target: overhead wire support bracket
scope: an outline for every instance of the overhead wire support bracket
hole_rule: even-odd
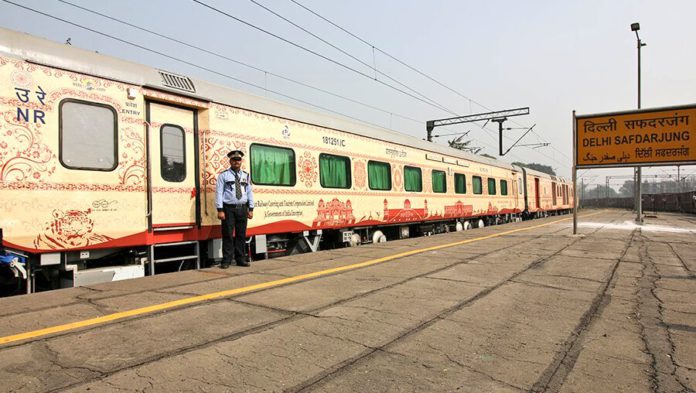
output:
[[[435,127],[480,121],[491,121],[499,123],[499,136],[500,140],[499,144],[500,156],[502,156],[508,152],[503,153],[503,123],[509,117],[525,115],[529,115],[529,107],[507,110],[490,112],[435,120],[426,121],[427,140],[432,142],[432,132]]]
[[[468,131],[445,134],[433,135],[432,134],[432,138],[436,138],[440,137],[449,136],[459,135],[464,136],[468,135],[471,131],[470,130],[466,130]]]
[[[506,154],[513,148],[517,146],[517,147],[524,146],[530,146],[541,147],[549,145],[549,143],[538,143],[532,144],[518,145],[516,144],[524,138],[536,125],[537,124],[535,124],[530,127],[527,130],[523,135],[519,138],[503,153],[502,152],[502,134],[501,135],[501,156]]]

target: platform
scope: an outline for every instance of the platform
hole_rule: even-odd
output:
[[[206,269],[0,299],[0,392],[66,391],[71,392],[249,392],[264,391],[343,392],[514,392],[518,391],[603,392],[696,391],[696,217],[670,214],[647,218],[644,226],[633,225],[631,211],[593,210],[581,212],[578,235],[572,235],[572,216],[554,217],[467,231],[253,262],[252,268]]]

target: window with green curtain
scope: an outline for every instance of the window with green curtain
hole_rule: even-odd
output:
[[[505,180],[500,180],[501,195],[508,195],[508,188],[507,181]]]
[[[321,153],[319,157],[320,183],[323,188],[338,188],[349,189],[351,186],[351,182],[350,159],[347,157]]]
[[[460,194],[465,194],[466,192],[466,179],[465,175],[461,174],[456,174],[454,175],[455,187],[455,193]]]
[[[368,182],[370,190],[391,190],[391,171],[390,166],[388,163],[373,161],[368,161]]]
[[[478,176],[473,176],[472,180],[473,186],[473,193],[476,194],[482,194],[482,178]]]
[[[270,185],[293,186],[296,184],[295,154],[292,149],[256,144],[252,144],[250,148],[251,174],[252,180],[254,184]]]
[[[405,191],[414,192],[422,192],[422,171],[420,168],[405,166],[404,169],[404,181]]]
[[[488,194],[491,195],[496,195],[496,180],[493,178],[489,178],[487,179],[488,187]]]
[[[432,187],[434,193],[445,193],[447,188],[446,185],[446,175],[444,171],[432,170]]]

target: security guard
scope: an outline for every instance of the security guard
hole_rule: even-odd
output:
[[[220,268],[227,269],[234,259],[238,266],[250,266],[245,257],[245,240],[247,220],[253,218],[254,201],[251,181],[248,173],[240,169],[244,153],[239,150],[233,150],[228,153],[230,168],[218,175],[216,190],[216,200],[217,216],[222,222],[223,258]]]

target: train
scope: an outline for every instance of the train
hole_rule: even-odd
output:
[[[336,116],[315,112],[175,73],[130,62],[6,29],[0,29],[0,186],[2,193],[0,204],[0,284],[6,293],[24,293],[84,285],[207,266],[221,258],[221,231],[215,208],[216,176],[228,167],[227,153],[234,149],[246,153],[242,168],[250,173],[255,197],[255,216],[248,224],[248,250],[254,261],[277,256],[462,230],[572,211],[575,190],[565,179]]]

